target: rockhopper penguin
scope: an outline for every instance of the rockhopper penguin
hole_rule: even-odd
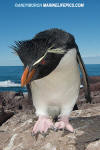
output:
[[[41,133],[46,133],[48,129],[53,127],[57,129],[66,129],[72,132],[73,132],[73,128],[71,124],[69,122],[69,117],[72,110],[77,100],[79,94],[80,84],[80,78],[79,65],[83,76],[85,92],[85,95],[87,99],[87,102],[90,102],[91,100],[89,89],[88,79],[84,64],[81,57],[79,52],[78,47],[73,36],[69,33],[59,29],[51,29],[39,33],[32,39],[31,40],[23,41],[16,42],[16,45],[12,47],[17,53],[23,63],[25,67],[25,69],[21,79],[21,85],[24,86],[28,84],[30,85],[32,95],[33,103],[36,109],[36,115],[39,117],[33,128],[33,133],[36,134],[40,132]],[[58,116],[58,121],[54,124],[49,116],[53,117]]]

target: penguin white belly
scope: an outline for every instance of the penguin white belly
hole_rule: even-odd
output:
[[[31,82],[31,86],[33,101],[33,103],[36,109],[36,114],[39,115],[53,115],[51,116],[58,115],[69,115],[73,108],[73,107],[77,100],[79,92],[80,86],[80,74],[76,57],[76,50],[75,48],[68,51],[61,60],[59,64],[54,71],[53,70],[50,74],[43,78]]]

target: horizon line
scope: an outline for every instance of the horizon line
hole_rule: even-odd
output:
[[[16,66],[20,67],[24,67],[24,65],[0,65],[0,67],[16,67]],[[95,64],[87,63],[83,63],[86,65],[100,65],[100,63],[93,63]]]

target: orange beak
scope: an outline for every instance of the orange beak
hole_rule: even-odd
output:
[[[26,67],[23,74],[21,78],[21,85],[22,87],[28,84],[32,78],[35,73],[35,72],[34,68],[31,72],[29,72],[29,68],[27,67]]]

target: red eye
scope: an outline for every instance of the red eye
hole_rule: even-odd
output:
[[[41,64],[45,65],[43,64],[46,64],[45,60],[43,60],[42,59]]]

